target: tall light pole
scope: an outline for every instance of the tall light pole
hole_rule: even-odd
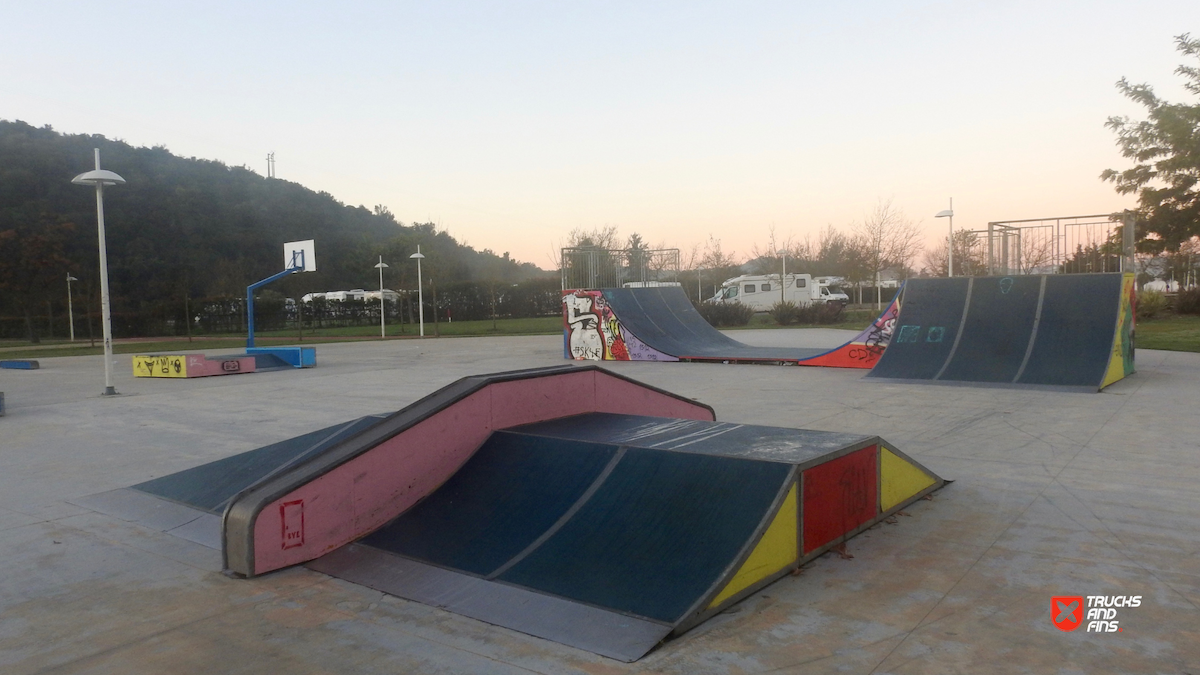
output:
[[[105,185],[120,185],[126,182],[122,177],[113,172],[101,169],[99,148],[94,150],[94,170],[81,174],[72,179],[72,183],[95,186],[96,193],[101,291],[102,321],[104,347],[105,387],[104,395],[113,395],[117,393],[113,384],[112,347],[110,304],[103,202],[103,189]]]
[[[697,269],[697,275],[698,279],[697,288],[697,299],[698,303],[703,303],[702,292],[702,279],[701,274],[702,268],[698,266]]]
[[[78,281],[78,279],[72,276],[69,272],[66,277],[68,296],[68,311],[70,331],[70,341],[74,342],[75,338],[73,320],[73,311],[71,285],[71,281]]]
[[[786,249],[781,249],[776,252],[781,256],[782,267],[780,288],[781,290],[781,302],[785,302],[784,288],[785,290],[786,262]]]
[[[941,211],[935,215],[935,218],[947,217],[949,221],[948,256],[948,277],[953,277],[953,201],[950,197],[950,209]]]
[[[384,288],[383,283],[383,269],[387,268],[390,266],[382,261],[382,256],[380,255],[378,264],[373,266],[379,270],[380,305],[381,309],[381,338],[386,338],[385,327],[385,315],[384,296],[383,292]]]
[[[420,336],[424,338],[423,311],[423,292],[421,274],[421,261],[426,257],[420,253],[420,248],[418,244],[417,252],[409,256],[412,259],[416,259],[418,268],[418,298],[419,310]]]

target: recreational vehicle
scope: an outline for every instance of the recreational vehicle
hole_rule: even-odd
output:
[[[846,294],[832,291],[828,284],[817,283],[809,274],[786,274],[783,279],[782,289],[780,283],[780,275],[744,275],[727,280],[710,300],[716,302],[739,302],[752,308],[756,311],[769,311],[773,305],[781,301],[792,302],[799,306],[806,306],[815,303],[838,303],[844,306],[850,301]]]

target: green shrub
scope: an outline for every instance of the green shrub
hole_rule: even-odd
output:
[[[834,324],[840,321],[844,307],[839,303],[814,303],[798,309],[796,321],[801,324],[820,325]]]
[[[716,327],[727,326],[743,326],[749,323],[754,314],[753,309],[739,302],[715,302],[707,301],[695,305],[696,309],[707,322]]]
[[[1200,315],[1200,288],[1194,288],[1181,291],[1177,294],[1175,301],[1175,311],[1180,314],[1187,314]]]
[[[1136,310],[1138,319],[1153,319],[1166,312],[1168,308],[1169,304],[1165,296],[1160,292],[1152,290],[1140,292],[1137,297],[1137,305]]]
[[[775,302],[769,313],[776,323],[782,326],[789,325],[796,322],[799,316],[800,308],[794,302],[786,301]]]

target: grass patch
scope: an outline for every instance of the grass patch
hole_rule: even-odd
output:
[[[149,339],[125,342],[114,341],[113,354],[146,354],[170,352],[193,352],[209,350],[238,348],[244,346],[246,338],[196,338],[190,343],[185,339],[179,340],[159,340]],[[98,341],[96,347],[90,347],[87,342],[77,342],[72,346],[65,346],[58,344],[27,345],[22,347],[0,349],[0,359],[43,359],[57,357],[99,355],[103,354],[102,344]]]
[[[563,320],[561,316],[515,319],[497,319],[494,328],[492,320],[440,322],[436,325],[436,332],[442,336],[535,335],[540,335],[561,333]],[[379,337],[379,325],[305,330],[304,339],[327,337],[360,337],[366,339]],[[411,337],[419,335],[419,325],[406,323],[402,325],[389,323],[387,330],[388,337]],[[284,339],[298,339],[297,332],[293,330],[256,332],[256,337],[276,337]],[[425,323],[425,337],[435,336],[435,326],[430,320]]]
[[[828,324],[804,324],[800,323],[783,326],[779,325],[768,313],[757,313],[746,326],[722,327],[721,330],[766,329],[828,328],[851,330],[861,330],[873,323],[880,313],[872,309],[865,310],[844,310],[838,323]]]
[[[437,329],[442,337],[457,337],[511,335],[547,335],[562,334],[562,318],[558,316],[524,319],[498,319],[495,328],[490,320],[479,321],[439,322]],[[147,354],[171,352],[199,352],[222,349],[237,349],[245,346],[245,336],[197,336],[189,343],[186,338],[154,338],[114,341],[113,354]],[[379,340],[379,326],[354,327],[305,330],[302,342],[295,331],[278,331],[256,332],[256,346],[311,345],[335,342]],[[56,357],[98,355],[104,352],[99,340],[95,347],[90,347],[87,341],[44,341],[37,345],[15,340],[0,341],[0,359],[42,359]],[[419,336],[419,327],[406,323],[402,334],[399,325],[387,325],[388,338],[413,338]],[[426,322],[426,338],[435,337],[434,324]]]
[[[1200,316],[1169,316],[1150,320],[1138,320],[1136,327],[1136,347],[1140,349],[1148,349],[1177,351],[1200,352]]]

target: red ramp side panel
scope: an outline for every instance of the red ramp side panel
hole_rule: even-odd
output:
[[[802,474],[802,555],[806,556],[826,546],[847,538],[861,526],[870,522],[878,515],[878,479],[877,464],[878,446],[873,445],[804,470]]]
[[[807,359],[799,360],[799,365],[809,366],[872,369],[890,342],[896,323],[900,307],[900,297],[899,293],[874,322],[847,343],[827,353]]]

